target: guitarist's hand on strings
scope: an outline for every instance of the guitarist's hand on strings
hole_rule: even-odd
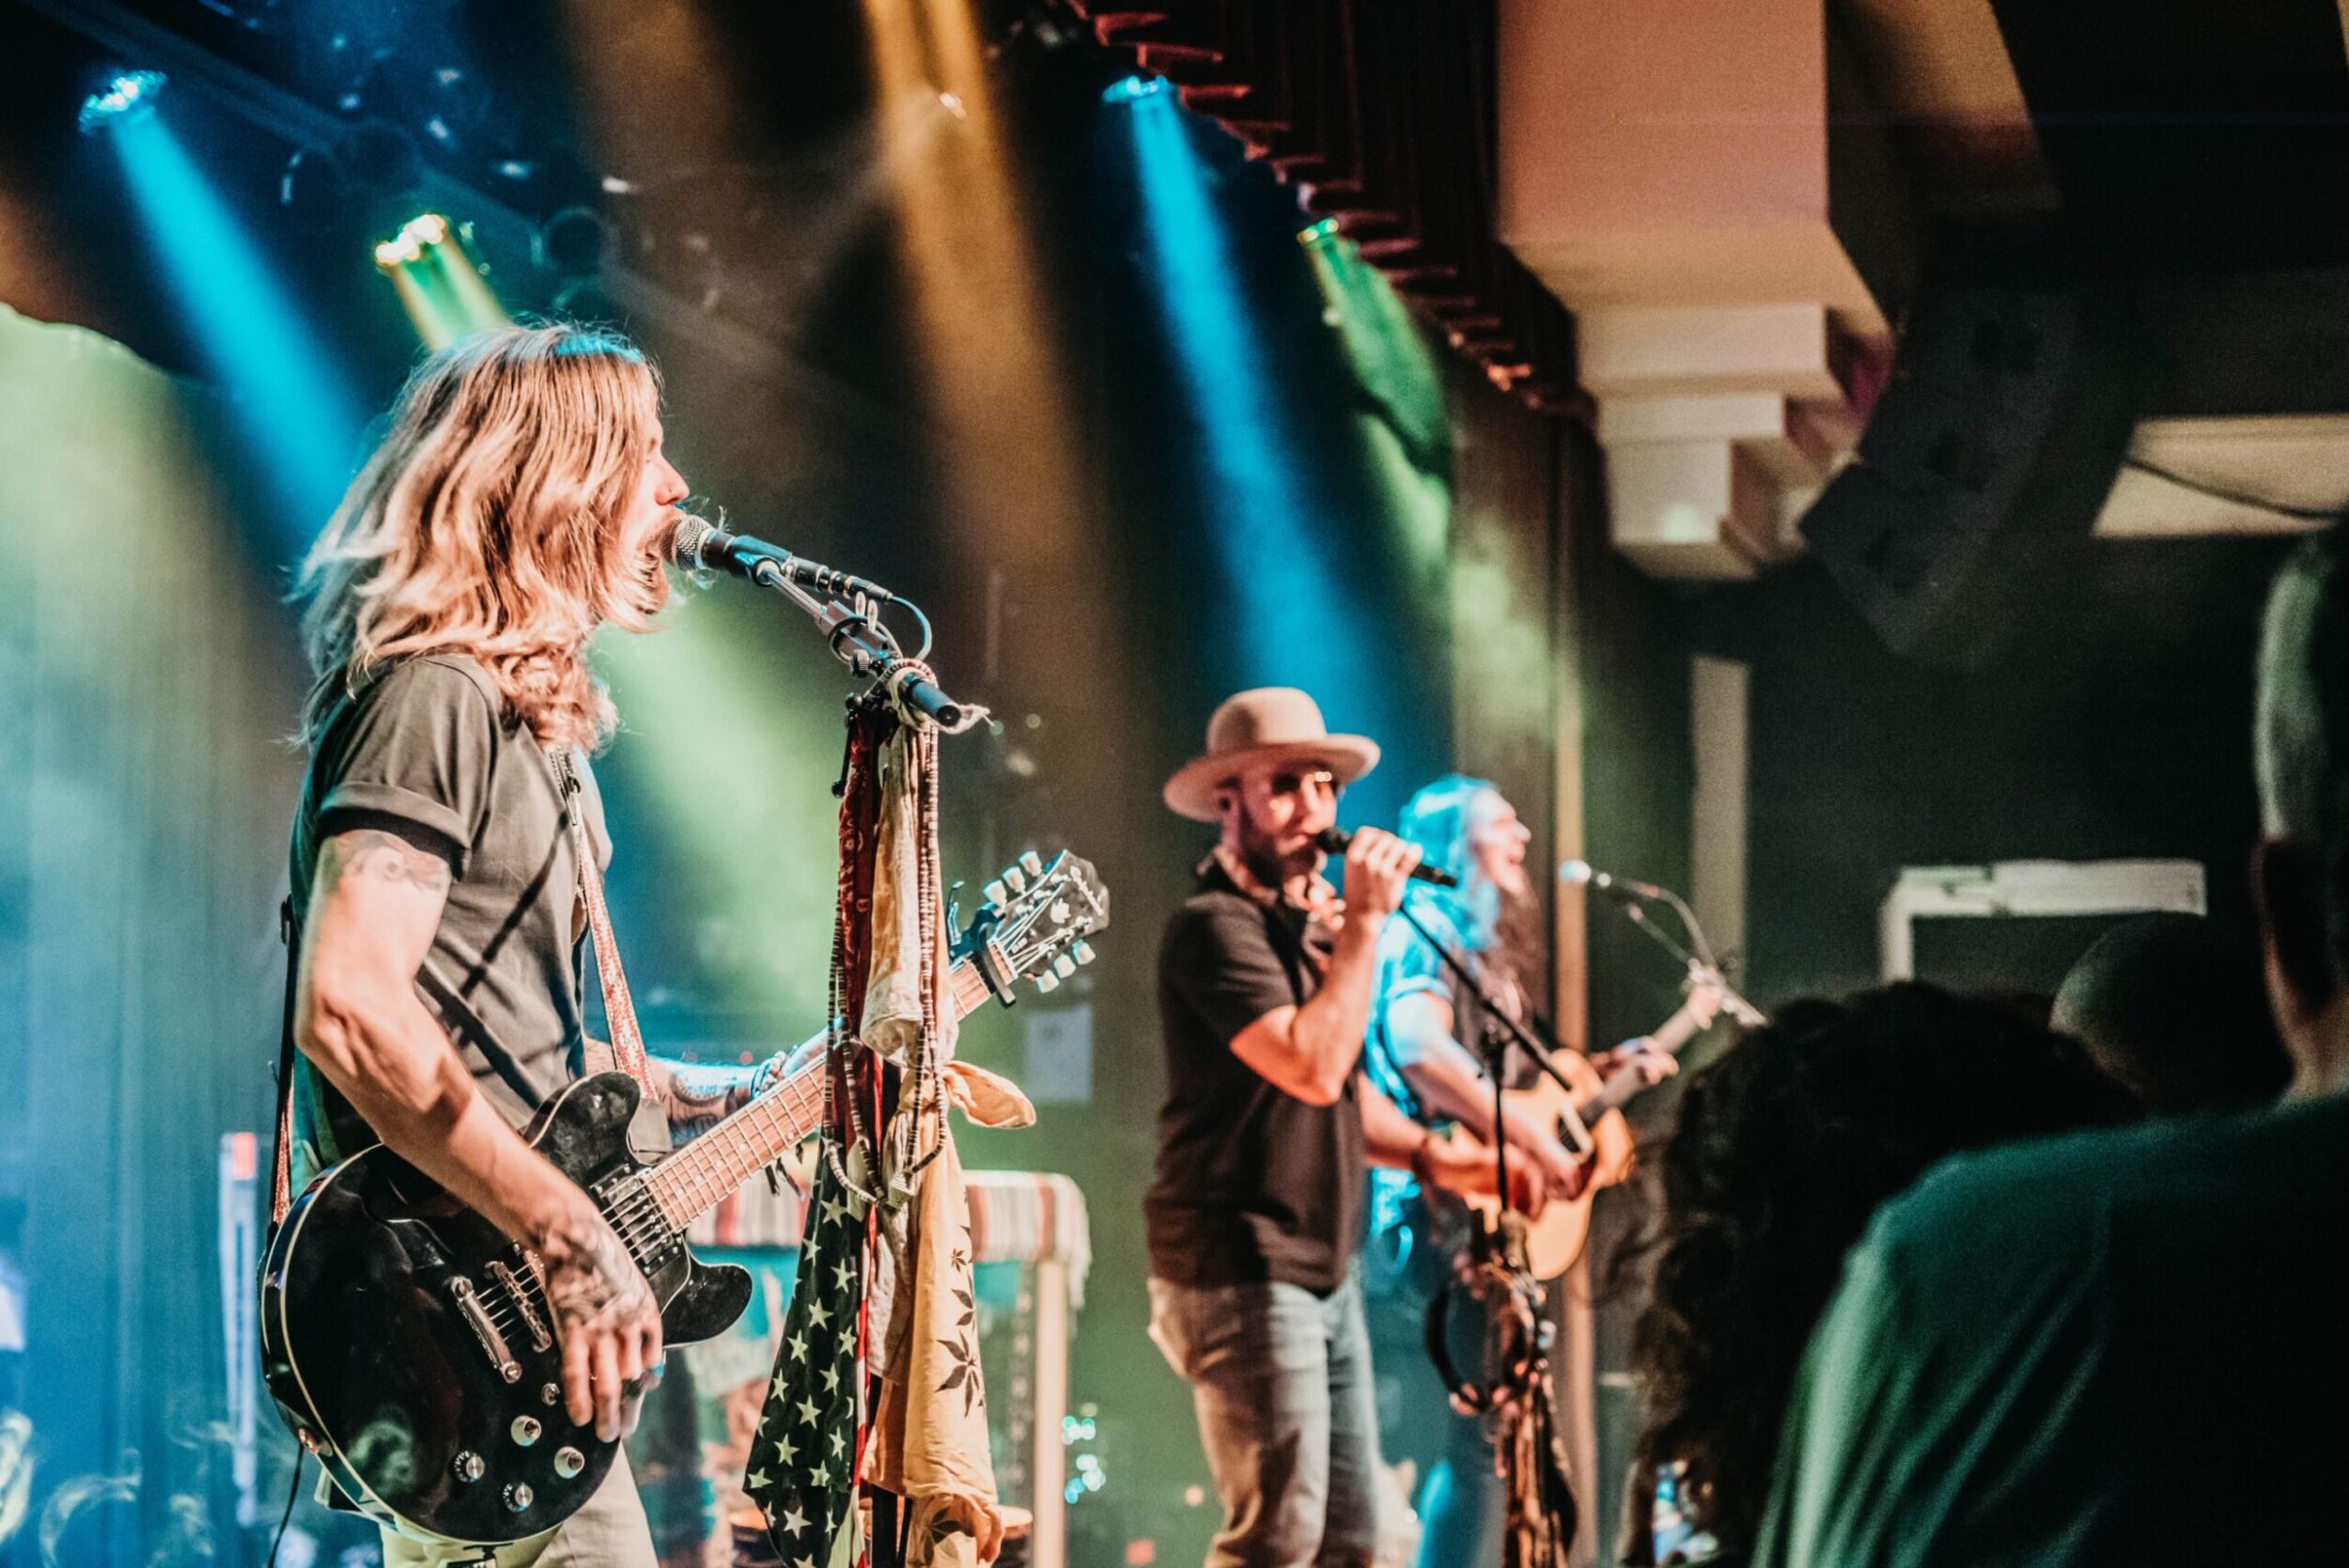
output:
[[[568,1412],[577,1424],[594,1421],[599,1437],[610,1442],[631,1431],[649,1374],[658,1373],[662,1352],[661,1317],[646,1280],[610,1225],[583,1196],[536,1240],[562,1347]]]
[[[1537,1213],[1549,1201],[1569,1202],[1579,1196],[1589,1182],[1590,1170],[1586,1161],[1572,1152],[1558,1139],[1542,1128],[1539,1118],[1527,1116],[1513,1108],[1503,1115],[1502,1126],[1512,1162],[1530,1164],[1542,1174],[1544,1191],[1524,1207],[1529,1214]]]

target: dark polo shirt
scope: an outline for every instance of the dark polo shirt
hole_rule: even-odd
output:
[[[1317,990],[1318,974],[1306,951],[1328,943],[1301,909],[1253,902],[1211,858],[1200,867],[1198,890],[1174,912],[1159,955],[1159,998],[1170,1088],[1159,1119],[1156,1175],[1143,1203],[1152,1274],[1181,1284],[1208,1285],[1279,1281],[1325,1294],[1344,1282],[1359,1233],[1364,1143],[1353,1080],[1333,1106],[1314,1107],[1276,1087],[1232,1053],[1231,1041],[1253,1021],[1278,1007],[1303,1005]]]

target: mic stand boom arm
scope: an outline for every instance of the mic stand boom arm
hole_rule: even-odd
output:
[[[861,679],[871,679],[951,734],[960,734],[987,716],[986,706],[957,701],[940,688],[921,660],[907,658],[892,634],[870,614],[861,595],[854,608],[812,595],[772,562],[762,562],[753,572],[753,579],[798,605],[824,630],[832,655]],[[920,616],[919,609],[901,598],[894,600]]]
[[[1558,1065],[1552,1052],[1565,1048],[1554,1039],[1540,1043],[1509,1013],[1500,1008],[1462,960],[1418,917],[1408,897],[1397,909],[1479,1004],[1479,1012],[1489,1024],[1479,1043],[1494,1090],[1494,1145],[1499,1194],[1505,1207],[1507,1192],[1503,1127],[1505,1051],[1508,1044],[1515,1043],[1537,1067],[1554,1080],[1567,1095],[1563,1117],[1580,1147],[1577,1153],[1588,1154],[1594,1141],[1575,1108],[1578,1089]],[[1490,1025],[1497,1023],[1509,1038],[1496,1041]]]

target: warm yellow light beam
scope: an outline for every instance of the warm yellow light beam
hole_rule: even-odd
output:
[[[1027,582],[1057,580],[1106,587],[1106,565],[1090,520],[1085,473],[1077,454],[1052,315],[1039,290],[1041,274],[969,0],[863,0],[896,230],[911,289],[928,402],[944,435],[949,542],[972,568],[1001,568]],[[1077,660],[1095,674],[1097,698],[1129,691],[1121,647],[1102,612],[1067,613],[1055,625]],[[1107,604],[1106,592],[1089,596],[1088,604]]]

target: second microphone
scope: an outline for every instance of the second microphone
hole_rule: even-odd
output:
[[[1333,827],[1323,830],[1316,837],[1315,843],[1325,853],[1343,856],[1351,843],[1354,835],[1346,831]],[[1457,878],[1449,873],[1422,862],[1409,872],[1410,878],[1439,887],[1454,888],[1459,885]]]

